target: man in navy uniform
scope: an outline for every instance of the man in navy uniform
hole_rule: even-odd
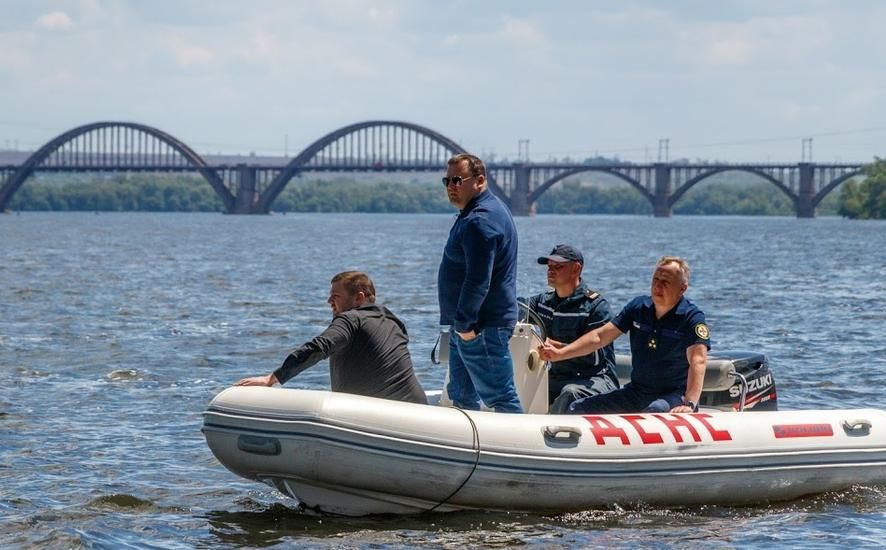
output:
[[[611,343],[623,334],[629,332],[632,361],[631,381],[621,389],[608,393],[578,400],[569,407],[569,413],[680,412],[692,412],[697,410],[703,384],[710,341],[709,329],[706,324],[704,313],[683,295],[688,287],[690,272],[687,262],[681,258],[666,255],[657,262],[651,285],[651,296],[640,296],[634,299],[610,322],[586,334],[571,344],[561,345],[550,341],[540,346],[540,354],[545,360],[558,361],[587,354]]]
[[[547,281],[552,290],[528,298],[527,305],[536,312],[543,323],[546,335],[554,342],[565,345],[572,342],[584,334],[609,322],[612,317],[608,302],[596,291],[587,286],[581,276],[583,265],[583,256],[580,250],[570,245],[557,244],[549,255],[538,257],[538,263],[547,266]],[[579,399],[610,392],[618,388],[619,384],[615,371],[615,359],[613,346],[611,343],[589,354],[553,363],[549,372],[549,392],[550,414],[567,414],[569,405]]]

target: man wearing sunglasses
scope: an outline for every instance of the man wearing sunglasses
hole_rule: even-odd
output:
[[[517,232],[509,210],[488,188],[485,165],[478,157],[466,153],[453,156],[448,162],[447,174],[443,179],[449,201],[460,211],[450,231],[438,272],[438,292],[441,325],[450,326],[449,351],[449,382],[447,389],[450,399],[458,408],[479,410],[481,402],[498,412],[523,413],[514,382],[513,364],[508,345],[518,314],[516,298]]]

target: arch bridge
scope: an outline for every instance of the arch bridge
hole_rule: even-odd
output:
[[[264,214],[270,212],[274,201],[290,182],[301,174],[321,172],[444,172],[449,156],[466,150],[453,140],[428,128],[408,122],[379,120],[351,124],[324,135],[287,162],[275,164],[211,164],[180,140],[156,128],[133,122],[98,122],[81,126],[60,134],[34,152],[20,165],[0,166],[0,211],[6,210],[13,195],[35,172],[197,172],[213,188],[227,213]],[[629,184],[652,204],[655,217],[671,216],[674,203],[696,184],[721,172],[740,171],[755,175],[775,185],[793,201],[798,217],[814,217],[816,205],[843,181],[859,174],[863,164],[677,164],[673,163],[631,164],[491,163],[487,166],[491,189],[507,203],[515,215],[531,215],[540,196],[561,180],[584,173],[606,173]]]
[[[675,203],[697,184],[724,172],[742,172],[756,176],[774,185],[792,200],[798,218],[810,218],[815,216],[815,209],[827,195],[848,179],[861,175],[864,165],[860,163],[833,163],[819,164],[802,162],[794,164],[657,163],[645,164],[614,163],[610,164],[580,164],[544,163],[516,164],[509,166],[499,180],[510,199],[510,205],[515,214],[531,215],[540,196],[555,184],[567,178],[584,173],[603,173],[626,182],[651,203],[655,217],[671,217]]]

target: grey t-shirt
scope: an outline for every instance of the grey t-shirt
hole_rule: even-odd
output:
[[[386,307],[375,304],[367,304],[335,316],[329,327],[309,342],[292,351],[281,366],[274,373],[281,384],[325,358],[329,358],[332,391],[427,404],[427,398],[415,375],[413,365],[407,348],[408,338],[406,329],[402,322]]]

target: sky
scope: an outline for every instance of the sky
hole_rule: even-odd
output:
[[[0,0],[0,149],[34,150],[64,131],[91,122],[110,120],[146,123],[179,138],[200,153],[295,154],[329,132],[354,122],[385,119],[416,123],[442,133],[485,158],[516,158],[525,139],[531,160],[582,159],[597,155],[639,162],[681,158],[742,162],[797,162],[803,158],[806,139],[815,162],[866,162],[886,155],[886,1],[876,0],[610,0],[471,0]]]

